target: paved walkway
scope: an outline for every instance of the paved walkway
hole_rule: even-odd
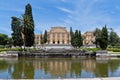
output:
[[[43,80],[120,80],[120,77],[111,77],[109,78],[84,78],[72,79],[40,79]]]

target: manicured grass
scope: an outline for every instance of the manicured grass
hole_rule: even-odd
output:
[[[120,48],[108,48],[107,50],[109,51],[116,52],[120,52]]]
[[[80,50],[84,50],[90,52],[94,52],[102,49],[98,48],[80,48]]]
[[[0,48],[0,52],[7,51],[24,51],[24,49],[22,48]],[[29,48],[30,51],[36,50],[33,48]],[[26,51],[26,50],[25,49],[25,51]]]
[[[0,52],[5,51],[22,51],[24,49],[18,48],[0,48]]]
[[[119,55],[120,51],[120,48],[107,48],[107,50],[110,54],[110,52],[114,53],[118,53]],[[90,52],[94,52],[102,49],[98,48],[80,48],[80,50],[85,50]]]
[[[108,51],[109,54],[120,54],[120,52],[118,52]]]

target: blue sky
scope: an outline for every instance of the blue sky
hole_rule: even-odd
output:
[[[120,36],[120,0],[0,0],[0,33],[4,33],[10,36],[12,32],[11,29],[11,17],[14,16],[21,18],[21,15],[24,14],[25,6],[26,4],[30,3],[32,7],[34,20],[35,24],[35,34],[39,34],[45,30],[50,30],[51,27],[58,26],[65,26],[69,30],[70,27],[73,27],[73,30],[79,29],[83,33],[87,31],[93,31],[96,27],[101,29],[105,24],[106,24],[108,28],[113,28]]]

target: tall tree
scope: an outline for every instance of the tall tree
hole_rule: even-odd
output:
[[[29,47],[33,46],[34,42],[34,37],[35,39],[34,32],[34,22],[32,14],[32,8],[30,4],[27,4],[25,8],[25,14],[23,16],[23,28],[24,26],[23,32],[24,36],[25,46]]]
[[[108,42],[108,32],[105,24],[105,27],[102,28],[100,40],[100,48],[104,50],[107,48]]]
[[[77,48],[78,47],[79,35],[78,30],[75,31],[74,40],[73,38],[74,42],[74,46]]]
[[[8,44],[8,48],[11,48],[13,44],[13,40],[14,39],[10,38],[8,40],[7,46]]]
[[[44,35],[44,43],[48,42],[47,41],[47,30],[45,30]]]
[[[74,39],[74,32],[72,31],[72,27],[70,27],[70,34],[71,40],[71,44],[73,47],[75,42]]]
[[[40,38],[40,42],[42,46],[44,43],[43,35],[41,33]]]
[[[73,31],[71,38],[71,44],[74,48],[75,46],[75,35]]]
[[[78,41],[78,47],[81,47],[83,44],[83,40],[81,35],[81,31],[79,29],[79,33],[77,34],[79,34]]]
[[[99,46],[100,38],[101,34],[101,30],[97,28],[96,29],[94,32],[95,40],[96,48],[100,47]]]
[[[12,32],[13,45],[16,46],[20,46],[20,48],[23,44],[23,41],[21,31],[22,33],[22,29],[21,20],[20,22],[19,18],[15,17],[11,17],[12,19],[11,26],[13,33]]]
[[[82,46],[83,45],[81,33],[80,31],[76,30],[75,33],[72,33],[71,43],[73,47],[77,48]]]
[[[5,45],[3,46],[7,45],[8,38],[9,37],[5,34],[0,33],[0,45]]]
[[[70,29],[70,33],[71,39],[73,34],[72,28],[71,26]]]
[[[109,36],[109,45],[114,46],[118,47],[116,46],[120,45],[120,39],[116,32],[112,31],[114,30],[112,29]]]

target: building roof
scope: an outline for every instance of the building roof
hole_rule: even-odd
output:
[[[55,32],[59,33],[60,32],[67,32],[67,31],[66,27],[62,27],[58,26],[59,27],[51,27],[50,33],[51,32]]]

